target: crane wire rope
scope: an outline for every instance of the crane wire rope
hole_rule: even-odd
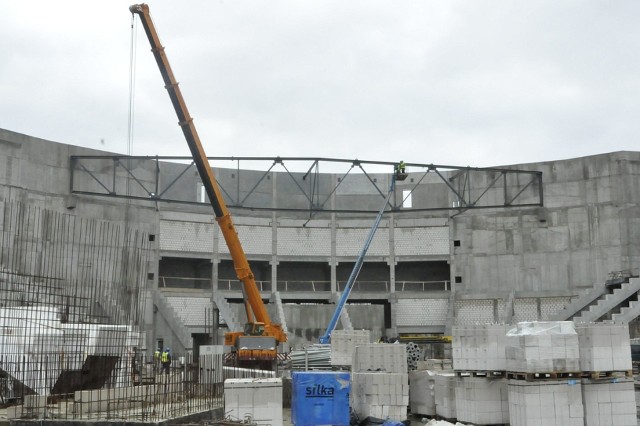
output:
[[[136,43],[135,43],[137,36],[137,21],[134,14],[132,14],[131,19],[130,53],[129,62],[129,88],[128,111],[127,140],[127,156],[131,156],[133,152],[134,126],[135,110],[134,106],[135,102],[135,85],[136,63]],[[127,179],[127,190],[126,194],[130,196],[130,176]]]

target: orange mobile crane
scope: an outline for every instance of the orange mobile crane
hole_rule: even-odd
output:
[[[244,366],[275,367],[278,344],[286,342],[287,337],[280,324],[272,323],[257,286],[252,272],[214,175],[204,151],[197,132],[167,58],[150,15],[148,4],[137,4],[130,6],[131,13],[139,16],[151,46],[151,50],[155,58],[191,153],[195,164],[205,189],[233,261],[237,276],[242,283],[247,321],[243,332],[229,332],[225,334],[225,345],[230,345],[235,355],[236,366]]]

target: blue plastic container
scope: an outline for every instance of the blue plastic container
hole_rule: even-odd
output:
[[[292,421],[295,426],[317,426],[321,425],[348,426],[350,418],[349,402],[350,386],[350,374],[346,372],[292,372]]]

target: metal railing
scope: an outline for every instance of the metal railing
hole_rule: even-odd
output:
[[[331,282],[327,280],[284,280],[277,283],[277,289],[281,292],[331,292]],[[450,281],[446,280],[424,281],[407,281],[395,281],[395,291],[404,292],[450,291]],[[159,282],[159,288],[181,288],[211,290],[211,280],[206,278],[169,277],[161,276]],[[354,286],[353,291],[358,292],[390,292],[390,281],[381,280],[377,281],[357,281]],[[219,279],[217,289],[223,291],[241,291],[241,282],[236,279]],[[272,288],[271,281],[255,281],[260,292],[270,292]],[[346,281],[337,281],[337,291],[343,291]]]

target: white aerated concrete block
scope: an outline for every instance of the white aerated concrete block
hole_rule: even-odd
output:
[[[567,321],[547,322],[521,322],[507,333],[506,338],[507,371],[536,373],[551,372],[580,372],[579,340],[573,322]]]
[[[334,330],[331,335],[331,365],[342,366],[347,366],[352,364],[353,356],[357,345],[371,344],[370,330]]]
[[[632,369],[629,332],[627,324],[613,323],[576,323],[576,330],[578,334],[580,350],[580,366],[582,371],[596,371],[600,372],[607,371],[624,371]]]
[[[438,372],[435,378],[435,393],[436,415],[449,419],[454,419],[457,417],[456,408],[456,401],[455,388],[457,378],[452,371],[444,371]]]
[[[582,380],[582,392],[586,426],[637,426],[635,392],[633,379],[610,379],[606,381],[585,379]]]
[[[407,417],[407,408],[409,404],[409,393],[408,374],[404,373],[370,372],[352,372],[351,404],[352,408],[361,419],[372,416],[383,419],[388,419],[396,421],[404,421]]]
[[[260,425],[283,425],[282,393],[282,380],[279,378],[261,378],[259,379],[227,379],[224,383],[224,392],[225,414],[233,419],[244,420],[250,417],[253,423]]]
[[[481,425],[504,424],[509,423],[509,407],[507,385],[507,380],[482,377],[466,377],[457,377],[455,389],[455,406],[458,421],[472,423],[476,425]]]
[[[453,328],[452,352],[453,360],[453,368],[458,371],[502,371],[506,369],[505,341],[508,326],[504,324],[480,324],[478,325],[470,325],[458,326]]]
[[[406,348],[406,344],[373,344],[357,345],[354,352],[352,368],[352,372],[375,371],[383,371],[393,373],[407,374],[408,370]]]
[[[508,380],[509,417],[511,426],[584,426],[584,409],[582,401],[582,389],[580,380],[543,380],[530,382],[519,380]]]
[[[427,370],[409,371],[409,395],[410,409],[412,413],[430,416],[436,416],[435,403],[435,372]]]

